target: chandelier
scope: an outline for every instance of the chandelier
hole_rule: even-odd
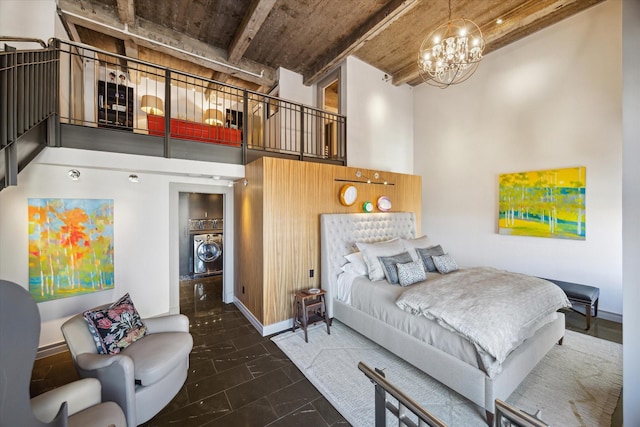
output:
[[[419,73],[426,83],[442,88],[465,81],[474,73],[481,59],[485,45],[481,30],[473,21],[461,18],[451,20],[451,5],[449,1],[449,20],[435,29],[422,43],[419,51],[418,64]]]

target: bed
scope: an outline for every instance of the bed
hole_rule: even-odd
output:
[[[395,238],[416,239],[416,219],[413,213],[321,214],[321,285],[329,294],[326,304],[327,315],[338,320],[399,356],[484,409],[488,424],[492,426],[495,399],[505,400],[556,343],[561,343],[564,335],[564,315],[560,312],[554,312],[545,316],[531,331],[525,340],[514,349],[488,373],[487,367],[474,351],[474,345],[465,341],[456,333],[449,330],[439,331],[434,334],[430,345],[423,337],[417,338],[414,333],[399,325],[411,323],[438,323],[423,316],[417,316],[392,307],[404,289],[384,282],[370,282],[366,285],[358,284],[362,279],[353,280],[353,287],[368,286],[366,292],[359,292],[370,300],[350,302],[338,282],[344,278],[342,267],[347,263],[345,256],[354,253],[356,242],[381,242]],[[374,307],[374,299],[384,301],[374,309],[363,311],[362,307]],[[396,315],[401,320],[392,321]],[[458,350],[450,351],[451,345]]]

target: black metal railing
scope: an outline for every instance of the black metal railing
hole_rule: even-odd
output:
[[[375,427],[386,427],[386,410],[389,410],[398,420],[398,426],[418,427],[420,426],[439,427],[446,427],[446,424],[431,414],[393,385],[387,381],[381,370],[377,369],[372,369],[362,362],[359,362],[358,367],[375,385]],[[387,393],[397,400],[397,404],[387,398]],[[415,420],[411,419],[411,415],[415,416]]]
[[[45,49],[17,50],[6,44],[0,52],[0,155],[4,161],[0,162],[0,189],[10,185],[16,185],[19,165],[24,163],[25,159],[33,157],[45,145],[44,140],[39,148],[31,146],[26,150],[18,150],[17,140],[22,136],[54,114],[57,100],[57,51],[42,40],[27,38],[5,37],[0,36],[0,41],[39,43]]]
[[[43,122],[48,121],[45,137],[38,144],[41,149],[46,145],[132,153],[167,157],[243,163],[261,155],[282,156],[296,159],[346,164],[346,118],[341,115],[154,64],[125,56],[107,52],[82,44],[52,39],[47,43],[37,39],[0,36],[0,41],[39,43],[43,49],[17,50],[5,45],[4,50],[0,50],[0,149],[5,161],[0,163],[0,189],[16,183],[18,170],[35,155],[33,150],[27,155],[21,157],[15,143],[20,137]],[[103,134],[99,136],[69,131],[67,126],[121,131],[116,137]]]
[[[60,54],[61,80],[61,93],[68,89],[68,94],[61,99],[60,117],[61,123],[108,128],[165,138],[164,155],[172,158],[171,140],[176,139],[220,145],[261,152],[265,155],[287,155],[303,160],[324,160],[346,165],[346,118],[340,115],[227,84],[120,55],[105,52],[89,46],[57,40],[57,46]]]

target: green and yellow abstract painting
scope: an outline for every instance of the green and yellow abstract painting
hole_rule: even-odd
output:
[[[586,214],[585,209],[586,167],[568,168],[505,174],[499,175],[499,234],[582,240],[586,239]]]
[[[29,251],[29,290],[32,296],[37,302],[41,302],[95,292],[114,288],[113,213],[113,200],[99,199],[28,199]]]

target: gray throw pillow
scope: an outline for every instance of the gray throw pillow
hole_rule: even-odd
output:
[[[450,254],[446,254],[439,256],[431,256],[438,272],[442,274],[446,274],[458,270],[457,264]]]
[[[396,264],[401,263],[413,262],[411,255],[407,252],[403,252],[396,255],[383,257],[377,257],[382,265],[384,274],[387,281],[391,284],[398,284],[399,282]]]
[[[431,247],[423,248],[416,248],[416,250],[420,256],[424,264],[424,269],[428,272],[434,272],[437,270],[435,265],[432,259],[432,256],[437,256],[444,255],[444,251],[440,245],[436,245]]]
[[[418,282],[426,280],[426,275],[421,261],[416,261],[403,264],[397,264],[398,274],[399,280],[399,284],[404,287]]]

